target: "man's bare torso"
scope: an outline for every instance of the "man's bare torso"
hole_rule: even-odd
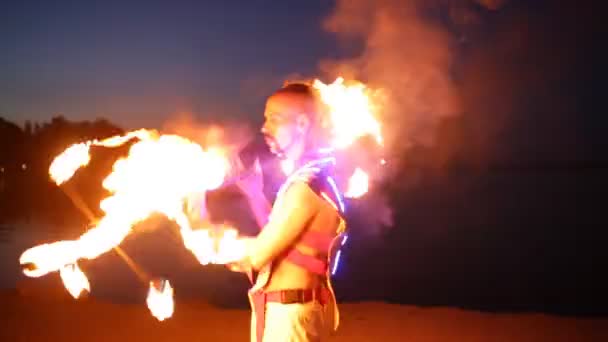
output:
[[[314,288],[324,283],[323,277],[309,271],[284,259],[278,259],[273,264],[270,278],[266,287],[267,291],[290,289]],[[306,230],[318,231],[329,235],[336,234],[341,218],[338,213],[329,203],[317,196],[316,195],[317,204],[319,208],[316,215],[307,224]],[[302,253],[323,258],[327,257],[327,251],[317,251],[307,246],[296,243],[295,248],[299,249]],[[302,205],[312,205],[309,203],[302,203]]]

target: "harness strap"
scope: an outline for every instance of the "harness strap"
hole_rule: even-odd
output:
[[[318,251],[322,251],[324,252],[330,249],[331,246],[335,237],[335,234],[328,234],[316,231],[309,230],[303,234],[298,242],[306,246],[314,249]]]
[[[287,260],[309,271],[318,275],[325,275],[328,268],[328,264],[325,258],[321,259],[310,255],[305,254],[301,252],[296,248],[292,248],[288,253],[285,258]]]
[[[256,338],[256,342],[262,342],[264,334],[265,322],[266,293],[262,291],[257,291],[250,294],[251,300],[253,308],[255,319]]]

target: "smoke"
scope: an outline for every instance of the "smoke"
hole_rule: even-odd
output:
[[[380,118],[385,147],[389,167],[395,161],[394,157],[400,156],[415,145],[430,146],[434,141],[434,133],[441,120],[459,114],[460,108],[450,73],[452,61],[451,36],[440,24],[430,19],[425,12],[429,7],[418,1],[388,0],[338,0],[336,7],[323,24],[325,30],[334,34],[341,43],[359,42],[363,48],[359,54],[351,58],[321,61],[320,68],[324,76],[332,80],[337,76],[362,81],[371,88],[380,90],[384,96]],[[393,213],[386,195],[378,189],[372,189],[366,196],[354,205],[356,214],[352,218],[365,235],[376,235],[392,225]]]
[[[396,154],[416,144],[431,145],[434,140],[434,131],[442,119],[459,113],[460,108],[450,73],[450,68],[452,63],[451,36],[439,23],[429,19],[425,11],[430,8],[417,1],[387,0],[374,1],[368,0],[339,0],[335,11],[324,21],[324,28],[344,40],[359,40],[363,42],[363,50],[360,55],[350,59],[340,60],[323,60],[320,66],[323,73],[332,78],[338,75],[364,81],[371,87],[382,89],[387,95],[387,100],[382,111],[383,132],[388,148]]]
[[[505,4],[506,0],[476,0],[475,2],[490,10],[497,10],[499,9]]]
[[[227,155],[232,156],[247,145],[246,144],[253,139],[253,130],[250,125],[237,121],[209,122],[198,119],[191,113],[185,112],[174,115],[162,125],[162,129],[163,133],[180,135],[193,141],[199,144],[205,148],[214,147],[221,147]]]
[[[502,8],[505,4],[505,0],[338,0],[335,9],[323,22],[323,28],[334,35],[340,44],[347,46],[360,45],[360,52],[348,58],[322,60],[319,66],[323,76],[331,80],[338,76],[362,81],[373,89],[380,89],[386,96],[380,116],[388,162],[385,174],[393,186],[407,186],[412,180],[394,178],[404,159],[409,162],[408,158],[419,160],[421,155],[412,152],[418,150],[433,151],[434,156],[423,155],[422,159],[440,163],[452,157],[457,147],[443,146],[447,140],[459,139],[458,133],[445,132],[446,123],[453,123],[465,113],[462,94],[456,81],[459,51],[466,41],[470,32],[474,32],[483,22],[484,15]],[[365,211],[365,233],[375,234],[392,224],[392,213],[386,196],[378,190],[369,194],[364,204],[359,204],[357,209]]]

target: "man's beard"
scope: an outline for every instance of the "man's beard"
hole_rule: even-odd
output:
[[[284,154],[283,150],[281,149],[280,148],[276,140],[273,136],[268,135],[264,135],[264,140],[270,152],[274,155],[279,158]]]
[[[269,135],[265,135],[265,141],[269,148],[269,149],[277,158],[282,159],[286,159],[287,157],[287,152],[295,143],[296,139],[292,138],[285,148],[281,148],[278,142],[274,137]]]

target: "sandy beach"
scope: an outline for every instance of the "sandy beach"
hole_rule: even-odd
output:
[[[0,341],[220,341],[248,341],[249,311],[241,309],[222,309],[204,302],[195,300],[177,301],[174,316],[163,322],[159,322],[149,314],[144,304],[117,304],[90,298],[76,301],[64,296],[43,297],[6,290],[0,293],[2,330],[0,330]],[[521,341],[569,341],[608,341],[608,319],[559,317],[541,314],[497,314],[468,311],[451,308],[427,308],[372,302],[341,305],[343,323],[333,341],[470,341]]]

